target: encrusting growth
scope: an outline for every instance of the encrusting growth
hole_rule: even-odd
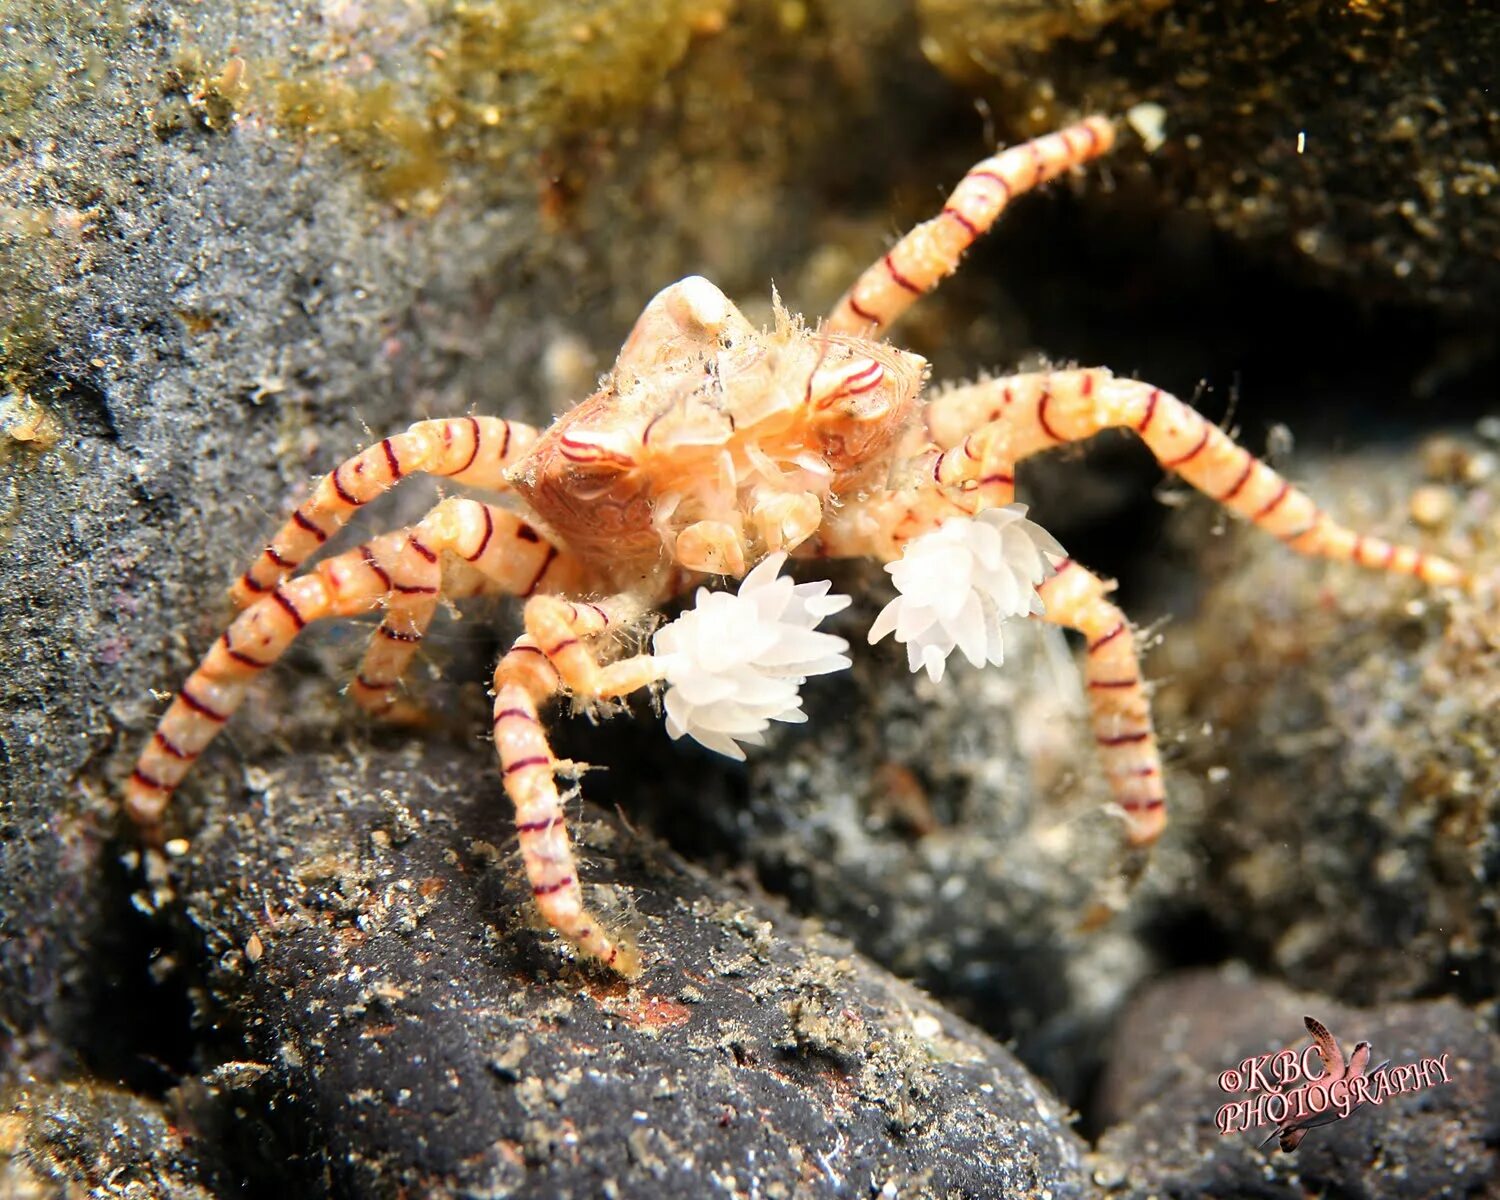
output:
[[[556,780],[574,767],[554,758],[540,714],[555,696],[594,708],[664,684],[668,730],[736,758],[774,721],[803,721],[798,690],[807,677],[847,667],[846,643],[816,626],[848,603],[822,583],[796,584],[779,574],[787,557],[870,556],[886,564],[898,593],[869,630],[870,641],[893,635],[906,646],[911,667],[939,680],[954,649],[977,665],[1001,663],[1003,621],[1031,615],[1080,632],[1094,740],[1132,843],[1149,845],[1165,826],[1165,783],[1131,623],[1107,597],[1112,587],[1076,563],[1014,503],[1016,464],[1031,455],[1117,427],[1135,431],[1167,469],[1297,551],[1415,578],[1428,586],[1468,586],[1468,576],[1452,562],[1344,528],[1300,491],[1179,400],[1150,385],[1087,368],[993,378],[924,395],[926,362],[880,338],[886,327],[947,275],[1013,198],[1109,150],[1115,133],[1109,121],[1096,117],[986,159],[964,176],[938,215],[914,229],[862,274],[821,327],[810,329],[778,307],[775,328],[756,330],[709,281],[692,276],[662,290],[645,308],[600,389],[543,431],[492,417],[423,421],[360,452],[323,478],[232,589],[241,613],[210,649],[163,716],[124,787],[125,812],[148,833],[159,831],[172,792],[265,671],[311,621],[382,611],[350,695],[372,712],[386,708],[442,597],[494,594],[523,597],[525,629],[494,670],[493,736],[531,890],[543,918],[581,954],[630,977],[642,969],[639,951],[586,906]],[[445,498],[419,522],[297,571],[368,501],[417,472],[504,496],[501,504]],[[737,593],[699,589],[696,606],[640,646],[641,618],[694,583],[715,576],[744,577]]]

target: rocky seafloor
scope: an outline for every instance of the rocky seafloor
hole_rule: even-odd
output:
[[[835,565],[855,669],[807,687],[809,721],[739,768],[669,741],[648,705],[603,723],[563,722],[559,750],[593,764],[578,815],[590,884],[641,940],[649,970],[631,985],[571,963],[530,916],[484,725],[486,666],[516,627],[514,612],[480,603],[438,626],[411,687],[422,720],[394,729],[359,720],[339,695],[365,629],[309,635],[183,789],[167,852],[141,850],[117,821],[116,791],[163,701],[227,617],[223,588],[307,483],[355,447],[421,416],[485,411],[540,421],[588,391],[651,293],[690,271],[710,275],[756,319],[769,317],[772,281],[791,308],[815,315],[990,143],[1101,107],[1132,115],[1113,158],[1016,210],[895,334],[950,378],[1037,360],[1098,362],[1194,398],[1349,523],[1499,572],[1500,99],[1481,82],[1500,24],[1476,5],[1033,4],[802,0],[450,0],[293,5],[0,0],[0,580],[0,1196],[68,1196],[1305,1196],[1500,1196],[1500,617],[1494,604],[1296,557],[1169,483],[1125,437],[1028,465],[1022,489],[1072,553],[1121,581],[1121,604],[1153,634],[1146,663],[1167,755],[1172,824],[1150,860],[1125,852],[1090,746],[1069,646],[1019,628],[1004,667],[927,682],[862,633],[890,592],[878,568]],[[1252,1055],[1304,1043],[1305,1013],[1396,1065],[1448,1053],[1452,1082],[1372,1104],[1282,1155],[1257,1132],[1219,1135],[1220,1072]],[[416,483],[364,515],[370,529],[398,523],[432,496]]]

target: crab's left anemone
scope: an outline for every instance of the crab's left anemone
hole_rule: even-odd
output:
[[[787,554],[770,554],[745,577],[737,593],[698,590],[695,606],[654,634],[653,649],[669,686],[664,699],[667,731],[675,739],[688,735],[712,750],[743,761],[742,743],[760,745],[770,721],[803,722],[799,690],[805,678],[849,667],[845,639],[815,630],[821,619],[848,606],[850,597],[830,594],[829,581],[798,584],[779,574]]]
[[[973,518],[951,518],[934,530],[910,541],[900,559],[886,566],[899,593],[878,615],[867,636],[872,644],[892,633],[906,646],[911,671],[925,669],[932,680],[941,680],[949,654],[958,648],[973,665],[1000,664],[1003,659],[1002,623],[1010,617],[1042,613],[1045,609],[1035,587],[1052,571],[1049,556],[1060,559],[1066,553],[1054,538],[1025,517],[1027,506],[1015,504],[983,511]]]

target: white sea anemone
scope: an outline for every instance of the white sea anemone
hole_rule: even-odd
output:
[[[686,734],[710,749],[741,761],[745,758],[740,742],[759,745],[770,721],[804,722],[798,690],[807,677],[849,667],[846,640],[814,629],[820,621],[850,604],[849,596],[829,595],[829,581],[800,584],[779,575],[786,553],[769,555],[744,578],[737,593],[698,590],[695,607],[655,633],[652,646],[669,686],[664,699],[667,732],[676,740]]]
[[[971,518],[952,518],[935,530],[912,540],[899,560],[886,566],[899,593],[878,615],[867,636],[872,644],[892,633],[906,646],[911,671],[925,669],[933,681],[941,680],[949,654],[957,647],[975,667],[1003,662],[1001,625],[1008,617],[1042,613],[1044,607],[1035,587],[1052,571],[1047,555],[1061,558],[1065,552],[1051,536],[1025,517],[1026,505],[1015,504],[986,510]]]

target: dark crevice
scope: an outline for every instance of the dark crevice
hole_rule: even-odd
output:
[[[94,949],[93,968],[84,981],[84,1016],[77,1053],[93,1074],[153,1098],[161,1098],[192,1066],[197,1038],[193,1028],[193,1008],[185,975],[163,925],[136,906],[132,898],[145,884],[116,847],[101,854],[101,925],[86,940]]]

